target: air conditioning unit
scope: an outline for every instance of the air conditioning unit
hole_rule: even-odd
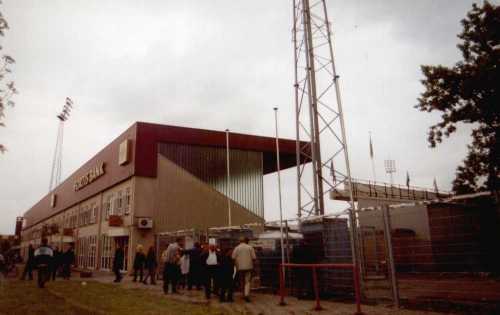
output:
[[[143,218],[138,218],[138,225],[137,223],[138,229],[149,229],[153,228],[153,219],[151,218],[141,217]]]

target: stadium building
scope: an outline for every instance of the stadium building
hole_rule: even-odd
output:
[[[70,244],[75,247],[78,267],[93,270],[111,270],[115,245],[120,243],[126,250],[125,266],[131,265],[136,245],[141,244],[146,248],[155,243],[155,234],[186,229],[204,230],[210,227],[228,225],[229,219],[228,202],[231,204],[231,224],[235,226],[244,224],[264,222],[263,185],[263,176],[276,171],[275,138],[231,133],[229,139],[230,181],[227,175],[227,162],[226,133],[222,132],[137,122],[88,161],[24,214],[21,248],[22,254],[26,255],[29,244],[37,245],[44,235],[52,245],[64,248]],[[281,169],[296,166],[296,141],[279,139]]]

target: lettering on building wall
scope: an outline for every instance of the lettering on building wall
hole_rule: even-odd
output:
[[[79,178],[74,184],[74,191],[77,191],[83,188],[91,183],[100,177],[105,174],[105,163],[103,162],[93,167],[84,175]]]

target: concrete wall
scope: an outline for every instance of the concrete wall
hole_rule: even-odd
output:
[[[398,208],[390,208],[391,222],[391,226],[393,230],[402,228],[406,229],[410,229],[414,231],[419,239],[424,240],[430,240],[431,237],[430,230],[429,218],[426,205],[417,205],[413,206],[410,206]],[[378,230],[384,230],[384,223],[381,210],[368,210],[359,212],[359,217],[360,225],[364,227],[374,227]]]

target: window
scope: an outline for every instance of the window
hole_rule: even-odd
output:
[[[89,241],[89,247],[88,264],[87,268],[91,269],[95,269],[96,267],[96,260],[97,240],[97,236],[95,235],[88,237]]]
[[[125,189],[124,206],[124,212],[127,216],[130,212],[130,208],[131,196],[131,191],[130,187],[128,187]]]
[[[79,268],[92,269],[96,269],[96,252],[97,238],[96,234],[91,236],[87,236],[78,238],[77,243],[77,264]]]
[[[81,210],[79,214],[80,220],[80,224],[78,225],[82,226],[86,224],[85,219],[86,210],[86,206],[82,208],[81,209]]]
[[[86,208],[85,215],[85,224],[88,225],[91,223],[91,215],[92,209],[90,205],[89,204]]]
[[[80,211],[78,212],[77,221],[77,226],[81,226],[83,222],[81,221],[83,221],[82,218],[82,212]]]
[[[77,213],[76,214],[74,210],[71,214],[70,219],[70,228],[76,228],[77,226],[77,222],[78,218]]]
[[[98,207],[96,203],[94,203],[91,205],[91,209],[90,222],[91,224],[96,223],[98,211]]]
[[[77,263],[78,267],[83,268],[84,268],[84,264],[83,263],[85,255],[84,254],[85,245],[84,244],[84,239],[85,238],[81,237],[77,239],[77,254],[76,252],[77,258]]]
[[[84,226],[88,224],[87,218],[88,206],[83,206],[85,207],[82,207],[80,212],[81,222],[80,226]]]
[[[112,204],[113,200],[113,196],[114,195],[110,194],[106,196],[104,204],[104,210],[105,220],[108,220],[109,216],[113,214]]]
[[[112,269],[113,249],[112,242],[113,238],[106,235],[102,235],[101,238],[101,245],[100,249],[101,253],[101,261],[100,268],[103,269]]]
[[[120,189],[117,193],[117,198],[115,199],[115,203],[116,207],[115,207],[117,216],[118,215],[122,215],[122,207],[123,203],[122,194],[123,194],[121,190]]]

